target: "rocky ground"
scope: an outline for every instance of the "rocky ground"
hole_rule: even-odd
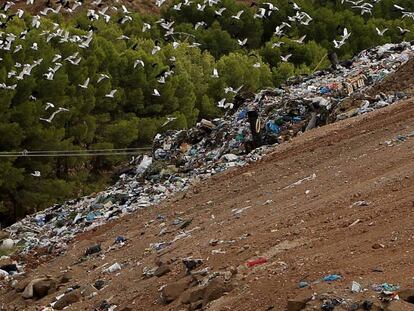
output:
[[[40,262],[28,257],[26,273],[13,283],[0,288],[0,310],[41,310],[67,292],[53,308],[73,310],[190,310],[202,307],[208,310],[408,310],[414,310],[414,259],[413,252],[414,226],[414,100],[408,100],[374,112],[310,131],[278,147],[260,162],[220,174],[193,186],[188,192],[179,194],[158,206],[135,213],[78,236],[65,255]],[[342,276],[338,281],[326,282],[321,279],[333,274]],[[89,249],[96,252],[85,257],[85,251],[98,243],[101,249]],[[356,293],[351,292],[352,281],[360,285]]]

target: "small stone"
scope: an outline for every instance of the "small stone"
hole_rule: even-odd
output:
[[[203,299],[206,289],[205,287],[195,287],[189,289],[182,294],[180,299],[183,304],[191,304],[199,301]]]
[[[382,244],[376,243],[372,245],[372,248],[375,249],[380,249],[386,247]]]
[[[12,239],[6,238],[8,239],[4,239],[0,244],[0,249],[7,250],[11,250],[14,246],[14,241]]]
[[[414,304],[414,288],[410,288],[412,289],[407,289],[399,291],[398,294],[401,299],[409,303]]]
[[[33,284],[33,288],[34,294],[35,297],[40,298],[44,297],[56,291],[56,282],[52,279],[45,279],[47,280],[42,280]]]
[[[188,276],[176,282],[171,283],[164,286],[161,290],[160,297],[162,301],[166,304],[167,304],[175,300],[180,297],[181,294],[189,288],[192,284],[194,280],[192,276]]]
[[[103,280],[98,280],[94,283],[94,287],[98,290],[101,290],[104,286],[105,285],[105,281]]]
[[[98,244],[87,248],[85,252],[85,256],[87,256],[97,253],[101,252],[101,246]]]
[[[15,290],[18,292],[23,292],[29,283],[30,281],[27,279],[23,279],[19,281],[18,282],[15,287]]]
[[[385,311],[414,311],[414,304],[408,303],[404,301],[391,301],[387,306],[385,309]]]
[[[56,283],[54,280],[46,278],[38,278],[40,279],[35,279],[29,282],[24,290],[22,294],[22,297],[26,299],[32,298],[34,297],[39,299],[44,297],[52,293],[56,290]]]
[[[65,284],[69,282],[72,278],[72,274],[70,272],[66,272],[60,277],[59,282],[59,284]]]
[[[171,270],[170,266],[168,265],[162,265],[156,269],[154,273],[154,276],[159,277],[160,277],[170,272]]]
[[[310,291],[306,292],[305,292],[301,295],[293,299],[288,300],[287,307],[287,311],[298,311],[302,310],[306,307],[308,302],[312,299],[312,292]],[[304,289],[305,291],[307,290],[305,289]]]
[[[203,300],[203,307],[204,307],[210,302],[218,299],[224,295],[225,293],[230,292],[233,288],[231,284],[230,283],[226,283],[220,278],[216,278],[212,280],[206,285],[205,292]]]
[[[192,223],[192,219],[189,219],[184,221],[179,225],[179,229],[183,229],[187,227]]]
[[[54,306],[54,309],[59,310],[61,310],[65,308],[70,305],[79,301],[81,297],[79,290],[75,290],[68,293],[58,300]]]

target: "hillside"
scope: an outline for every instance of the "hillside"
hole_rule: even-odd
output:
[[[4,281],[0,293],[3,310],[52,310],[41,307],[60,299],[54,309],[69,305],[68,310],[235,310],[321,310],[408,310],[412,310],[413,262],[412,254],[414,193],[414,99],[408,98],[384,108],[308,131],[269,149],[268,154],[239,168],[233,168],[203,180],[192,179],[190,186],[154,206],[136,211],[80,234],[70,241],[64,256],[60,256],[59,239],[45,248],[34,248],[26,255],[15,257],[23,267],[24,273],[15,277],[15,281]],[[413,82],[410,72],[413,64],[412,59],[381,82],[354,94],[353,104],[359,101],[358,94],[405,92],[409,95]],[[30,291],[29,281],[39,279],[33,293],[42,295],[40,299],[23,299]],[[135,177],[130,177],[109,190],[112,194],[121,189],[127,190]],[[330,73],[318,73],[308,81],[315,83],[331,78]],[[301,83],[291,86],[290,93],[304,87]],[[321,278],[341,276],[339,280],[325,282]],[[115,211],[116,203],[99,207]],[[38,239],[53,235],[39,230]],[[363,63],[355,58],[354,65],[360,69]],[[345,99],[342,103],[349,111],[353,109]],[[354,280],[357,292],[351,293],[351,285]],[[386,53],[390,59],[396,59],[394,55]],[[343,76],[337,71],[336,80]],[[400,77],[406,77],[401,83],[397,82]],[[29,220],[25,226],[34,226]],[[16,236],[28,229],[22,228]]]
[[[184,194],[180,194],[153,209],[142,211],[77,237],[65,256],[56,258],[42,264],[25,278],[47,275],[57,278],[69,270],[70,280],[59,292],[76,284],[83,288],[103,278],[106,287],[95,296],[72,305],[70,310],[90,310],[99,306],[104,299],[119,306],[118,310],[181,310],[179,299],[166,306],[159,302],[159,287],[184,278],[184,267],[180,259],[190,256],[204,259],[203,267],[221,273],[237,270],[237,274],[232,277],[233,290],[209,306],[206,310],[271,310],[284,310],[287,300],[309,291],[297,288],[300,280],[314,281],[330,273],[340,273],[344,280],[328,284],[313,284],[310,291],[330,297],[349,298],[352,302],[372,298],[373,292],[369,290],[364,294],[349,294],[349,285],[354,280],[369,288],[371,284],[388,282],[403,287],[412,286],[413,257],[412,252],[414,189],[413,137],[387,144],[398,136],[414,132],[414,101],[410,100],[370,114],[315,130],[297,138],[290,144],[282,145],[259,163],[225,173],[197,185]],[[57,293],[36,301],[23,301],[12,289],[2,289],[2,301],[4,310],[33,310],[52,301]],[[172,247],[156,254],[147,249],[154,243],[172,239],[181,231],[169,224],[178,217],[192,221],[186,230],[192,233],[186,238],[176,241]],[[167,263],[173,271],[161,277],[142,278],[142,269],[155,267],[157,262]],[[102,254],[93,256],[86,261],[79,261],[86,248],[100,242],[104,250]],[[269,259],[268,263],[254,268],[245,268],[246,262],[262,255]],[[117,273],[105,274],[102,269],[117,262],[124,267]],[[109,250],[118,235],[128,238],[125,246]],[[316,178],[294,187],[285,188],[301,179],[316,173]],[[161,221],[167,225],[168,232],[160,238]],[[232,210],[249,207],[237,217]],[[226,253],[213,255],[212,250],[220,250]],[[223,241],[212,247],[211,240]],[[163,221],[157,220],[163,214]]]

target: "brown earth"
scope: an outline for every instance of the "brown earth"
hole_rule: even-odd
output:
[[[412,59],[402,66],[392,74],[383,79],[384,80],[377,84],[368,91],[368,95],[375,95],[379,93],[377,92],[382,92],[386,94],[391,94],[397,91],[404,92],[408,95],[412,96],[414,89],[413,79],[414,65],[414,59]]]
[[[190,256],[204,259],[204,264],[197,269],[208,267],[214,272],[238,271],[231,281],[234,290],[209,304],[206,310],[285,310],[288,300],[309,292],[324,293],[350,299],[368,298],[376,300],[377,294],[369,288],[374,283],[386,282],[414,288],[414,213],[414,137],[409,137],[404,141],[389,143],[399,135],[414,133],[414,100],[408,100],[375,112],[313,130],[275,148],[274,152],[258,163],[226,172],[193,186],[188,192],[178,195],[164,203],[125,217],[80,236],[71,244],[67,253],[42,264],[35,271],[29,271],[26,279],[45,276],[59,277],[68,269],[72,277],[69,283],[62,285],[58,292],[39,300],[25,300],[11,287],[0,288],[0,310],[37,310],[48,303],[70,286],[92,284],[99,279],[105,280],[106,286],[91,298],[84,297],[67,310],[93,310],[105,299],[119,306],[116,310],[185,310],[179,299],[167,305],[160,303],[159,287],[183,279],[184,269],[181,259]],[[178,217],[193,221],[185,230],[191,230],[191,236],[180,239],[157,254],[149,245],[153,243],[173,240],[181,231],[171,222]],[[160,277],[143,278],[143,267],[154,268],[158,261],[169,263],[172,271]],[[332,283],[318,282],[307,289],[298,289],[298,282],[304,279],[313,282],[330,273],[342,274],[343,279]],[[80,262],[86,248],[97,243],[102,243],[103,253]],[[119,234],[129,239],[124,247],[107,251]],[[356,281],[369,290],[361,294],[350,294],[350,281]],[[246,268],[246,262],[259,257],[267,257],[268,263],[251,268]],[[101,271],[116,262],[122,264],[122,270],[108,274]],[[158,235],[163,226],[157,215],[165,216],[166,235]],[[297,185],[293,183],[314,174],[315,178]],[[226,241],[215,246],[208,244],[211,238]],[[247,208],[236,217],[232,209]],[[212,254],[212,250],[222,250],[225,254]],[[353,204],[365,200],[366,206]],[[406,304],[401,310],[410,310]]]

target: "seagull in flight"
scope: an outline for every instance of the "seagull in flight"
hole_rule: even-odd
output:
[[[376,26],[376,31],[379,36],[383,36],[388,29],[389,28],[385,28],[381,30],[377,27]]]
[[[299,44],[303,44],[304,42],[305,37],[306,39],[306,35],[302,36],[301,38],[294,40],[291,41],[295,42]]]
[[[215,68],[214,67],[212,75],[210,76],[214,78],[219,78],[218,70]]]
[[[78,86],[84,89],[87,89],[90,81],[90,78],[88,77],[83,84],[79,84]]]
[[[240,20],[241,15],[244,13],[244,10],[239,10],[241,11],[238,11],[236,15],[232,15],[231,18],[235,19]]]
[[[50,108],[54,108],[55,107],[54,104],[53,104],[49,102],[47,102],[46,105],[45,110],[48,110]]]
[[[168,124],[173,121],[177,119],[177,117],[167,117],[167,119],[162,125],[162,127],[166,126]]]
[[[247,42],[248,39],[246,38],[242,40],[238,39],[237,40],[237,41],[240,46],[244,46]]]
[[[112,90],[110,93],[109,93],[104,96],[107,98],[114,98],[114,96],[117,91],[117,89]]]
[[[58,113],[62,112],[66,111],[65,112],[69,111],[68,109],[61,107],[59,107],[59,109],[52,113],[52,114],[48,119],[42,118],[38,118],[41,120],[46,122],[51,123],[54,118]]]
[[[145,66],[144,62],[140,59],[138,59],[134,62],[134,66],[133,67],[135,68],[139,65],[143,66],[141,67],[145,67]]]
[[[41,177],[41,175],[40,171],[33,171],[35,172],[31,173],[31,176],[36,177]]]
[[[403,28],[399,26],[396,28],[398,28],[402,36],[403,35],[404,35],[410,32],[412,32],[408,29]]]
[[[243,87],[243,84],[242,86],[238,87],[240,88],[234,89],[231,87],[226,87],[224,90],[226,94],[230,92],[231,93],[237,94]]]
[[[155,96],[161,96],[158,90],[156,89],[154,89],[152,95]]]
[[[288,60],[292,55],[293,54],[289,54],[285,56],[281,56],[281,60],[284,62],[287,62]]]
[[[234,105],[233,103],[226,103],[226,99],[225,98],[221,99],[217,104],[217,107],[225,109],[231,109],[235,106]]]
[[[220,16],[222,16],[223,12],[227,9],[224,7],[223,7],[219,9],[214,11],[215,15]]]
[[[104,74],[100,74],[98,79],[97,82],[98,83],[99,83],[105,79],[110,79],[110,77],[108,75]]]

